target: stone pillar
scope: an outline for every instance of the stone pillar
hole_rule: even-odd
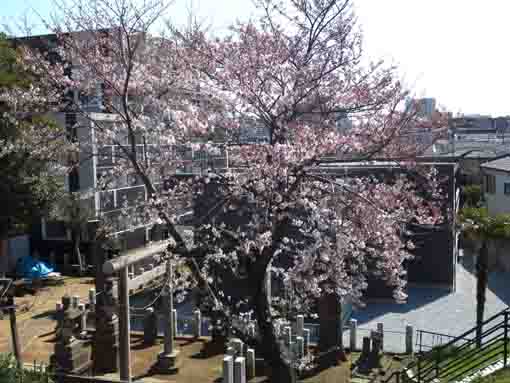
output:
[[[412,326],[406,326],[406,336],[405,343],[406,353],[408,354],[412,354],[413,352],[413,338],[414,330]]]
[[[78,309],[78,307],[80,303],[80,297],[76,295],[72,297],[72,308],[74,309]]]
[[[172,313],[174,308],[173,307],[173,266],[170,261],[167,261],[166,270],[168,283],[164,288],[162,295],[163,302],[164,324],[164,351],[158,355],[158,370],[163,373],[170,374],[176,373],[178,370],[177,361],[178,351],[174,349],[174,330],[173,317]]]
[[[243,356],[243,343],[241,339],[235,338],[230,341],[230,345],[234,350],[236,356]]]
[[[173,332],[174,340],[178,335],[178,321],[177,310],[175,309],[172,310],[172,314],[173,328],[174,326]]]
[[[78,306],[79,311],[81,312],[80,325],[80,332],[82,336],[86,335],[87,329],[87,313],[85,308],[85,304],[81,303]]]
[[[89,289],[89,309],[92,313],[93,312],[95,311],[96,301],[96,291],[94,288],[90,288],[92,289]]]
[[[296,324],[296,335],[301,337],[303,336],[304,324],[304,315],[297,315]]]
[[[248,336],[252,337],[253,339],[256,335],[256,328],[254,323],[250,323],[247,328]]]
[[[152,307],[146,309],[144,318],[143,327],[144,334],[143,336],[144,344],[149,345],[154,345],[156,342],[158,329],[157,326],[158,325],[157,320],[157,315]]]
[[[350,349],[351,353],[355,351],[357,347],[357,320],[355,319],[351,319],[349,323],[350,331]]]
[[[127,268],[123,268],[119,270],[118,298],[119,296],[119,341],[120,347],[119,372],[120,380],[128,382],[131,382],[131,357],[130,326],[129,281]]]
[[[56,372],[76,374],[81,374],[90,368],[90,357],[87,342],[77,339],[78,332],[77,328],[81,327],[80,323],[82,315],[80,311],[69,306],[62,314],[62,320],[61,324],[60,335],[54,347],[54,353],[50,358],[50,363]]]
[[[236,355],[236,349],[232,346],[229,345],[226,350],[226,354],[229,356],[235,357]]]
[[[382,337],[380,336],[380,332],[376,331],[372,331],[371,334],[372,347],[371,352],[371,356],[373,360],[377,360],[376,358],[378,357],[380,352],[382,349]]]
[[[56,326],[55,330],[57,337],[58,338],[60,330],[62,325],[63,317],[63,304],[59,302],[60,303],[56,303],[56,310],[55,317],[57,324],[56,322]]]
[[[384,328],[383,323],[377,323],[377,330],[380,335],[380,346],[381,352],[384,348]]]
[[[237,357],[234,362],[234,382],[237,383],[246,383],[246,369],[245,358],[243,357]]]
[[[285,342],[285,340],[281,339],[277,342],[279,342],[279,346],[281,351],[282,352],[286,353],[287,352],[286,350],[287,346]]]
[[[67,295],[66,295],[61,298],[62,305],[62,309],[65,311],[71,308],[71,297]]]
[[[361,359],[367,358],[370,354],[371,348],[371,341],[370,337],[363,337],[362,344],[362,352],[360,358]]]
[[[271,287],[271,279],[272,281],[271,272],[271,263],[270,263],[267,268],[265,276],[265,285],[266,295],[271,299],[272,292]]]
[[[283,334],[284,332],[284,340],[286,347],[290,348],[291,347],[292,339],[292,331],[290,326],[285,326],[284,329]]]
[[[248,348],[247,352],[246,353],[246,374],[247,380],[253,379],[254,378],[256,374],[255,367],[255,353],[254,349]]]
[[[310,339],[310,330],[305,328],[303,331],[304,345],[304,351],[305,355],[308,355],[309,351]]]
[[[234,364],[233,357],[229,355],[230,356],[225,356],[223,359],[223,379],[222,383],[234,383],[234,374],[233,376],[234,370]]]
[[[197,338],[201,337],[202,335],[202,328],[201,313],[198,309],[193,312],[193,335]]]
[[[106,253],[102,246],[103,239],[98,237],[98,221],[91,221],[88,228],[91,241],[91,251],[95,274],[96,308],[95,306],[96,329],[92,348],[93,368],[95,374],[113,373],[118,371],[118,353],[119,349],[118,340],[119,323],[115,311],[115,306],[116,302],[111,290],[111,284],[106,283],[107,279],[103,272],[103,266],[107,257]]]
[[[297,359],[301,359],[305,355],[304,350],[304,338],[300,336],[297,336],[296,339],[296,355]]]

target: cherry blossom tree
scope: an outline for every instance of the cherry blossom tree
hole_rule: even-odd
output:
[[[440,186],[434,171],[416,166],[416,158],[445,125],[440,115],[427,121],[403,106],[408,93],[399,79],[397,69],[382,63],[367,63],[363,56],[362,38],[349,0],[290,0],[284,3],[259,0],[260,19],[234,25],[227,36],[212,36],[195,24],[183,31],[168,24],[168,34],[150,34],[168,6],[162,1],[99,0],[92,2],[76,0],[59,6],[62,17],[49,25],[59,36],[65,62],[72,63],[71,83],[85,94],[94,94],[101,83],[104,107],[115,116],[107,123],[94,120],[81,103],[71,100],[73,109],[91,122],[99,139],[118,146],[120,155],[105,184],[128,172],[134,172],[145,186],[147,197],[125,209],[129,227],[164,223],[173,242],[169,249],[172,261],[180,265],[176,283],[184,293],[197,283],[208,295],[204,303],[225,327],[237,326],[237,334],[250,341],[239,317],[250,311],[258,324],[254,341],[272,369],[273,380],[281,382],[292,381],[295,368],[307,361],[295,361],[278,345],[279,325],[297,313],[313,313],[320,297],[331,293],[340,301],[346,297],[360,303],[369,272],[375,271],[394,288],[397,300],[405,299],[405,271],[402,263],[411,257],[412,242],[406,240],[406,223],[436,223],[445,217],[441,208]],[[183,162],[175,148],[189,147],[211,152],[219,149],[210,142],[211,137],[223,137],[222,150],[228,150],[229,168],[196,175],[191,181],[180,181],[174,176]],[[401,175],[385,181],[371,176],[344,178],[334,176],[324,164],[325,157],[343,161],[367,161],[384,158],[401,169]],[[176,229],[180,212],[194,205],[195,233],[187,237]],[[256,128],[267,132],[267,143],[247,144],[242,136]],[[272,297],[265,289],[268,275],[279,284],[282,293]],[[53,67],[41,66],[40,75],[50,82]],[[161,186],[164,180],[173,179],[166,191]],[[141,156],[137,147],[142,143],[146,149]],[[26,52],[28,60],[38,55]],[[425,134],[430,140],[419,139]]]

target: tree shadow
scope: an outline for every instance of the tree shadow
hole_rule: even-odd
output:
[[[500,272],[493,272],[489,274],[488,289],[498,297],[506,306],[510,306],[510,273]]]
[[[510,273],[501,270],[498,263],[498,260],[493,262],[494,267],[489,270],[489,274],[488,289],[502,301],[506,306],[510,306],[510,283],[508,282],[510,279]],[[476,258],[469,252],[459,260],[459,264],[472,275],[476,278]]]
[[[192,355],[191,356],[192,359],[208,359],[225,353],[225,348],[224,343],[220,342],[218,342],[208,341],[204,343],[202,348],[199,352]]]
[[[30,318],[33,319],[46,319],[50,318],[51,319],[55,319],[56,313],[56,311],[54,310],[48,310],[41,313],[35,315]]]
[[[353,315],[357,320],[359,325],[361,325],[372,321],[377,318],[391,313],[400,314],[404,314],[418,309],[451,294],[449,290],[443,288],[423,287],[409,287],[408,292],[408,298],[406,303],[398,303],[394,301],[384,301],[380,302],[370,301],[365,308],[361,308],[356,310]]]

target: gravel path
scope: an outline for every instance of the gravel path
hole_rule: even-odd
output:
[[[372,303],[365,308],[353,312],[352,318],[358,320],[358,347],[361,348],[362,337],[368,335],[370,330],[375,330],[378,323],[383,323],[385,332],[384,345],[385,350],[392,352],[405,352],[405,327],[410,324],[416,330],[424,330],[457,336],[475,326],[476,310],[476,277],[471,271],[473,266],[468,264],[469,260],[464,260],[465,266],[459,263],[457,270],[457,288],[455,292],[451,293],[445,290],[430,288],[409,288],[408,304],[382,303]],[[510,305],[510,274],[492,272],[490,278],[485,314],[487,318]],[[348,345],[349,330],[344,335],[344,344]]]

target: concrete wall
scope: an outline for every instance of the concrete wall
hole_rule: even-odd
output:
[[[28,235],[24,235],[20,236],[14,237],[8,239],[8,271],[11,271],[15,269],[16,263],[18,259],[26,256],[30,255],[30,240]]]
[[[510,173],[488,169],[484,169],[484,174],[494,175],[496,180],[496,189],[494,194],[484,192],[484,194],[489,214],[493,215],[500,214],[510,214],[510,195],[504,195],[504,183],[510,183]]]

